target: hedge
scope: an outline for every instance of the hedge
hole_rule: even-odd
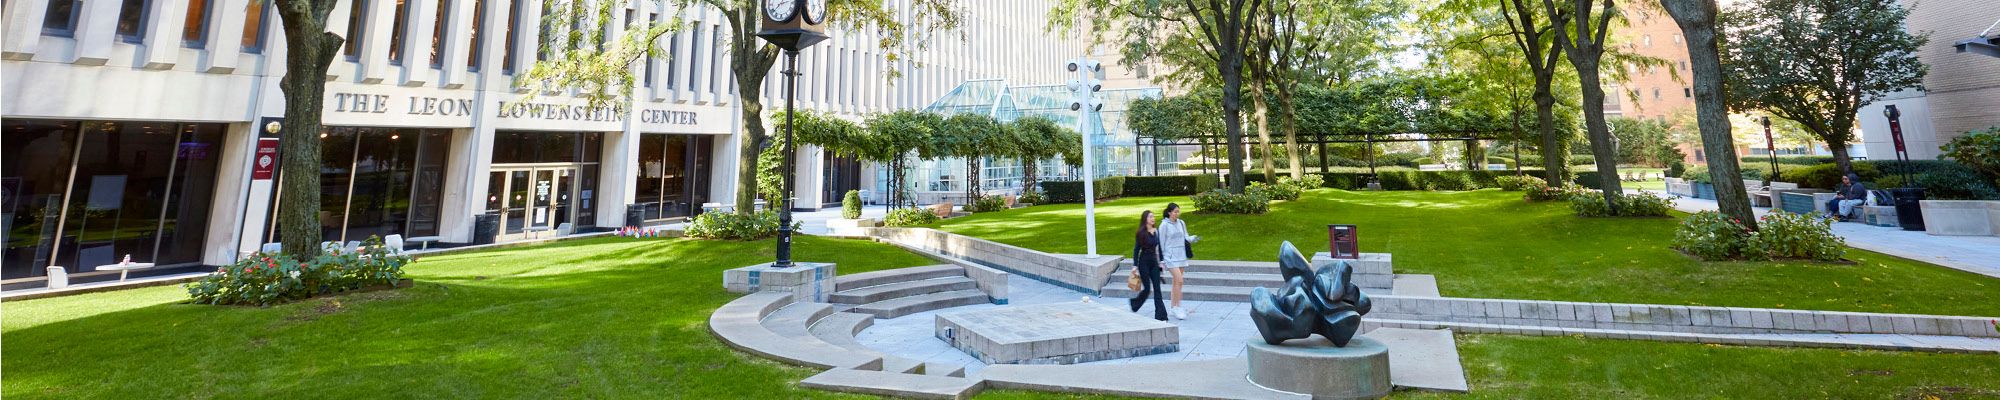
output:
[[[1490,187],[1497,187],[1497,177],[1514,175],[1512,171],[1493,171],[1485,170],[1463,171],[1380,171],[1377,176],[1384,190],[1469,190]],[[1324,180],[1324,187],[1348,190],[1359,190],[1366,189],[1368,174],[1364,172],[1335,172],[1320,174]],[[1541,169],[1524,169],[1523,174],[1540,178],[1545,175]]]
[[[1049,203],[1082,203],[1083,181],[1044,181],[1039,183]],[[1102,199],[1122,196],[1124,192],[1124,184],[1127,177],[1116,176],[1096,179],[1093,188],[1096,193],[1095,199]]]
[[[1130,196],[1153,196],[1192,195],[1209,191],[1217,187],[1219,179],[1216,174],[1196,174],[1194,175],[1162,176],[1130,176],[1124,178],[1123,189],[1123,195]]]

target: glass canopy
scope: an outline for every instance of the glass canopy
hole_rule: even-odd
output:
[[[1062,85],[1040,85],[1012,86],[1000,79],[966,80],[923,110],[940,114],[979,113],[992,116],[1002,122],[1010,122],[1026,116],[1041,116],[1074,130],[1082,113],[1068,109],[1072,94]],[[1130,102],[1137,99],[1162,97],[1162,89],[1155,87],[1101,90],[1099,94],[1104,104],[1103,111],[1088,114],[1081,128],[1093,153],[1093,175],[1098,177],[1136,175],[1142,171],[1142,160],[1157,159],[1150,149],[1142,148],[1136,134],[1127,127],[1124,115]],[[965,160],[954,158],[917,162],[910,176],[916,192],[964,193]],[[987,158],[981,162],[981,189],[990,192],[1018,193],[1022,182],[1022,169],[1019,160]],[[1074,179],[1081,171],[1051,159],[1038,162],[1038,180]],[[1164,160],[1178,160],[1175,155],[1165,155]],[[1169,146],[1160,148],[1171,153],[1174,148]]]

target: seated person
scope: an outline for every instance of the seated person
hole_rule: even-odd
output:
[[[1828,217],[1844,221],[1849,219],[1854,208],[1862,204],[1867,195],[1865,187],[1859,182],[1858,175],[1851,173],[1842,177],[1842,182],[1836,191],[1835,197],[1826,204],[1826,208],[1829,213]]]

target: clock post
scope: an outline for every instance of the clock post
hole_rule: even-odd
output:
[[[814,45],[829,38],[824,32],[826,12],[826,0],[763,0],[764,18],[757,36],[784,51],[786,65],[782,73],[785,77],[786,112],[784,137],[782,143],[783,165],[781,178],[783,183],[782,205],[779,209],[780,227],[774,267],[787,268],[792,266],[791,241],[793,232],[792,205],[795,201],[795,165],[794,122],[796,89],[798,77],[797,58],[800,50]]]
[[[826,0],[762,0],[764,16],[760,30],[756,35],[784,51],[786,57],[785,76],[786,114],[784,140],[780,143],[783,156],[783,205],[779,207],[780,224],[775,261],[725,271],[724,286],[729,292],[744,293],[775,291],[790,293],[793,302],[826,302],[835,289],[836,267],[831,263],[805,262],[794,263],[791,256],[792,223],[791,204],[794,198],[794,177],[793,116],[798,76],[797,57],[801,49],[812,46],[828,38],[823,27],[826,15]]]

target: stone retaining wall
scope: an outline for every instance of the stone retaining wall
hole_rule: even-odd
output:
[[[1366,318],[1441,321],[1485,324],[1718,334],[1795,333],[1901,334],[1982,337],[2000,337],[1993,324],[1997,318],[1719,307],[1489,299],[1417,297],[1387,295],[1371,295],[1375,305]]]
[[[1078,255],[1052,254],[967,236],[925,228],[861,228],[861,233],[880,240],[961,259],[1085,293],[1096,294],[1123,257],[1112,255],[1102,255],[1092,260]]]

